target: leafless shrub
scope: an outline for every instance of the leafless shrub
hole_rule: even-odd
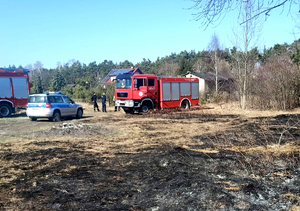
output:
[[[299,94],[298,93],[300,83],[299,78],[299,73],[296,66],[292,62],[289,55],[277,57],[275,56],[268,60],[268,62],[262,67],[258,73],[251,82],[252,87],[251,92],[250,102],[252,107],[262,109],[276,109],[285,110],[295,108],[298,104],[299,98],[298,100]]]
[[[161,65],[158,70],[158,74],[163,75],[170,76],[174,76],[179,67],[180,66],[176,63],[172,61],[167,61],[162,64]]]
[[[278,141],[278,145],[280,145],[282,139],[285,133],[290,133],[289,131],[295,128],[297,129],[298,124],[299,126],[300,120],[299,120],[295,123],[290,124],[290,121],[287,122],[285,126],[282,130],[280,134],[280,137]]]

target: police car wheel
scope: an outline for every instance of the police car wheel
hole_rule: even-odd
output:
[[[31,122],[32,121],[36,121],[38,119],[34,117],[30,117]]]
[[[59,111],[55,111],[53,115],[52,121],[54,122],[58,122],[62,119],[61,118]]]
[[[82,118],[83,114],[83,110],[82,109],[78,109],[76,117],[78,119]]]

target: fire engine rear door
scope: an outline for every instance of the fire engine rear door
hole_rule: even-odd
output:
[[[156,78],[148,78],[147,89],[147,93],[149,98],[153,99],[157,99],[158,97],[158,83],[157,85],[158,81],[157,82]]]

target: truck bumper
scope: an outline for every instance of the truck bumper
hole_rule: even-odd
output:
[[[26,113],[28,117],[45,118],[49,118],[53,116],[53,111],[52,109],[44,108],[27,108],[26,111]]]
[[[138,101],[130,100],[125,100],[117,99],[115,102],[115,106],[123,107],[136,108],[140,107],[140,103]]]

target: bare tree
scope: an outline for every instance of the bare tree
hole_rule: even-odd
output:
[[[58,61],[56,64],[56,69],[59,71],[61,71],[62,67],[62,63]]]
[[[31,71],[33,70],[33,65],[31,64],[29,64],[25,66],[25,68]]]
[[[176,63],[172,61],[167,61],[165,62],[160,66],[158,70],[158,74],[169,76],[175,76],[176,71],[179,69],[179,65]]]
[[[215,73],[215,93],[218,94],[219,86],[218,88],[219,75],[218,77],[219,71],[220,55],[219,57],[220,48],[219,39],[216,34],[213,34],[213,35],[209,44],[208,48],[209,52],[209,56],[211,60],[213,65],[213,69]]]
[[[42,62],[38,61],[37,60],[35,64],[34,62],[33,68],[34,66],[34,69],[38,71],[40,74],[43,68],[43,66]]]
[[[203,0],[191,0],[194,4],[190,9],[195,9],[199,11],[194,16],[194,20],[198,21],[202,21],[201,26],[207,27],[207,26],[216,22],[221,22],[224,17],[230,12],[237,9],[239,10],[238,18],[244,9],[244,2],[246,1],[242,1],[236,0],[237,1],[229,0],[209,0],[211,1]],[[282,10],[287,9],[289,15],[291,12],[291,8],[295,6],[300,6],[299,0],[254,0],[251,5],[255,11],[251,15],[247,17],[248,18],[240,23],[244,23],[261,15],[269,16],[271,11],[277,8],[282,8]]]
[[[205,72],[202,70],[204,70],[206,66],[205,64],[205,60],[204,62],[203,58],[198,58],[195,62],[192,68],[194,72]]]
[[[69,59],[68,62],[69,66],[71,66],[77,61],[74,59]]]
[[[31,81],[36,80],[39,75],[42,79],[41,73],[42,75],[43,65],[40,61],[36,61],[36,63],[32,64],[34,65],[30,64],[26,65],[25,68],[30,70],[29,75],[31,77],[29,77]]]
[[[299,96],[299,82],[296,80],[299,75],[296,65],[292,63],[291,58],[287,52],[280,55],[274,55],[268,59],[264,65],[260,67],[261,71],[259,71],[257,79],[252,81],[254,84],[252,100],[253,107],[264,109],[283,109],[283,110],[295,108],[298,104]]]
[[[260,30],[261,25],[258,24],[258,19],[250,19],[254,10],[253,5],[253,0],[244,1],[244,8],[243,13],[241,16],[242,20],[248,20],[244,25],[240,25],[239,28],[241,30],[237,31],[233,30],[234,38],[234,43],[235,47],[232,52],[233,64],[233,71],[236,76],[236,80],[240,98],[241,108],[244,109],[246,108],[246,101],[248,93],[249,85],[249,80],[255,68],[257,49],[250,51],[251,46],[253,46],[257,43],[260,36]]]

